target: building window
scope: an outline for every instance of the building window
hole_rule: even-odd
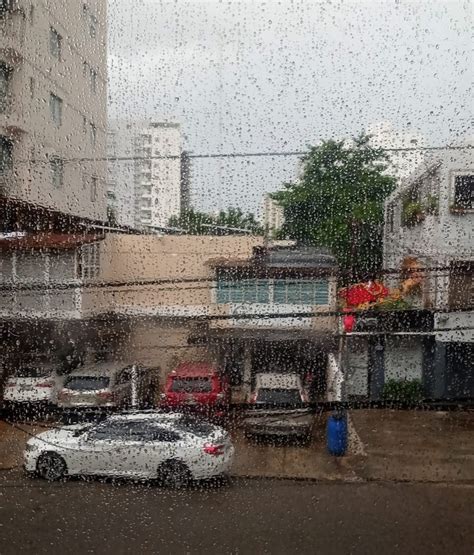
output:
[[[12,169],[12,158],[13,144],[11,140],[5,137],[0,136],[0,175],[4,175]]]
[[[35,79],[32,77],[30,77],[29,80],[29,88],[30,98],[32,98],[33,100],[35,93]]]
[[[98,178],[94,176],[91,177],[90,188],[90,194],[91,202],[95,202],[97,200],[98,182]]]
[[[273,303],[278,304],[293,304],[316,305],[324,305],[328,304],[328,280],[295,280],[289,279],[287,280],[275,280],[273,287]]]
[[[32,26],[34,23],[34,21],[35,9],[33,4],[30,4],[29,9],[29,21]]]
[[[450,268],[449,291],[449,304],[451,309],[470,308],[474,307],[474,261],[452,262]]]
[[[269,285],[268,280],[252,279],[244,279],[236,281],[219,280],[217,286],[217,303],[269,303],[270,298],[269,293]]]
[[[88,125],[87,119],[84,115],[82,118],[83,122],[83,133],[86,134],[87,132],[87,123]]]
[[[0,62],[0,113],[5,112],[8,106],[8,100],[9,86],[12,70],[9,66],[5,64]]]
[[[92,243],[92,244],[83,246],[80,251],[78,269],[80,278],[85,280],[98,277],[100,272],[100,258],[99,243]]]
[[[58,157],[55,156],[50,158],[50,165],[52,177],[52,183],[55,188],[62,188],[64,179],[64,161]]]
[[[63,102],[61,98],[52,93],[50,95],[50,103],[49,101],[51,117],[55,125],[59,127],[62,123],[62,106]]]
[[[90,125],[90,140],[92,145],[95,146],[96,144],[97,130],[96,126],[92,123]]]
[[[329,301],[329,295],[328,280],[324,279],[314,280],[270,279],[248,279],[234,280],[218,279],[217,286],[217,303],[250,303],[304,305],[327,305]]]
[[[98,22],[96,17],[94,15],[90,14],[89,23],[89,33],[91,38],[96,38],[97,34],[97,26]]]
[[[83,63],[83,77],[88,77],[89,73],[89,65],[85,60]]]
[[[61,36],[55,29],[51,27],[50,30],[50,54],[58,60],[61,60],[62,40]]]
[[[454,183],[454,208],[457,208],[467,210],[474,210],[474,175],[461,175],[455,176]]]
[[[97,72],[91,66],[90,71],[90,86],[91,90],[95,95],[97,88]]]

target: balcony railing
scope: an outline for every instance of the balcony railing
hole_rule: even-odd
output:
[[[11,190],[13,182],[13,170],[5,170],[0,172],[0,196],[7,196]]]

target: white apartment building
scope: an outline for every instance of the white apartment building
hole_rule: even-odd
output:
[[[105,180],[106,110],[106,0],[52,0],[44,1],[22,0],[0,0],[0,198],[3,206],[14,203],[43,208],[70,216],[103,221],[106,217]]]
[[[182,184],[181,174],[182,138],[179,123],[155,122],[133,122],[117,121],[110,123],[108,137],[108,190],[109,206],[115,210],[117,223],[125,225],[133,225],[140,228],[149,227],[166,227],[171,216],[179,215],[181,210]]]
[[[474,391],[473,355],[474,351],[474,151],[466,146],[459,148],[448,148],[425,154],[422,164],[401,182],[386,201],[384,235],[384,267],[388,273],[384,283],[391,288],[401,288],[409,310],[401,311],[397,320],[392,313],[393,329],[386,329],[391,325],[389,319],[380,317],[376,326],[351,333],[346,344],[346,394],[379,399],[384,385],[390,380],[417,380],[421,382],[426,398],[439,399],[459,399],[472,398]]]

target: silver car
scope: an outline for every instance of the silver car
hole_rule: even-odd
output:
[[[131,406],[139,407],[150,406],[154,405],[155,385],[153,371],[138,364],[125,365],[118,363],[105,362],[81,367],[68,375],[58,396],[58,406],[64,409],[99,408],[115,408]]]
[[[314,416],[311,409],[307,406],[308,397],[301,380],[300,376],[295,373],[278,373],[261,373],[256,376],[256,385],[251,400],[252,409],[248,410],[243,421],[244,430],[247,435],[254,435],[286,437],[294,437],[310,441],[314,420]]]

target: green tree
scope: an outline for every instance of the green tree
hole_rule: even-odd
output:
[[[370,146],[368,135],[357,136],[350,145],[342,141],[325,141],[319,146],[311,147],[309,153],[302,158],[303,169],[300,181],[284,184],[284,189],[272,195],[274,199],[284,208],[285,223],[279,237],[297,240],[303,244],[328,247],[337,258],[340,268],[349,279],[358,279],[376,271],[381,267],[384,201],[395,186],[395,179],[386,173],[389,161],[385,153]]]
[[[226,210],[221,211],[216,215],[214,215],[192,209],[192,208],[181,213],[179,217],[174,216],[169,219],[169,227],[181,229],[189,234],[202,235],[219,235],[238,234],[240,230],[247,230],[253,234],[262,234],[263,230],[252,213],[245,213],[239,208],[230,207]]]

